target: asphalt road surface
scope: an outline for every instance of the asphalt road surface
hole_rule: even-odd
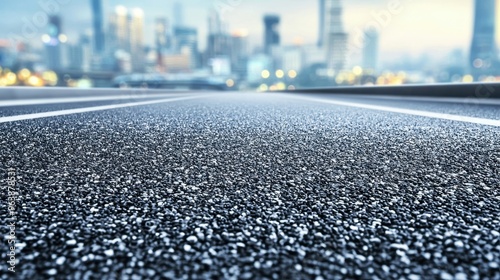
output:
[[[125,92],[122,97],[86,98],[61,91],[60,96],[0,99],[0,144],[2,237],[1,279],[381,279],[500,279],[500,102],[496,100],[477,100],[333,95],[329,94],[210,93],[198,92],[159,94]],[[10,271],[8,240],[16,240],[14,273]]]

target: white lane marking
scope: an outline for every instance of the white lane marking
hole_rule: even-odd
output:
[[[120,104],[91,107],[72,109],[39,113],[21,115],[4,117],[0,117],[0,123],[12,122],[24,120],[29,120],[50,117],[68,115],[82,113],[115,109],[155,104],[172,102],[181,101],[206,97],[206,95],[198,95],[196,96],[164,99],[131,103]]]
[[[338,96],[342,98],[365,98],[377,100],[383,99],[384,100],[407,101],[419,101],[423,102],[446,103],[453,103],[463,105],[500,105],[500,100],[496,99],[478,98],[471,97],[469,98],[460,98],[438,97],[418,97],[396,96],[390,96],[382,95],[378,96],[370,95],[351,95],[339,94]]]
[[[360,103],[348,102],[329,99],[324,99],[301,96],[286,94],[287,97],[297,99],[330,104],[352,107],[374,110],[381,111],[397,113],[433,118],[456,121],[472,123],[500,127],[500,120],[489,119],[472,117],[457,115],[424,111],[390,107],[384,106],[372,105]]]
[[[80,97],[54,98],[37,99],[15,100],[3,101],[5,100],[0,100],[0,107],[22,106],[35,105],[60,104],[63,103],[69,103],[88,102],[99,101],[122,100],[145,99],[150,98],[171,97],[184,96],[187,94],[150,94],[146,95],[136,94],[130,94],[132,95],[109,96]]]

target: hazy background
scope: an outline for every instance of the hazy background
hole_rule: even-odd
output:
[[[409,56],[415,57],[424,53],[438,58],[449,53],[453,49],[460,49],[467,52],[470,46],[473,21],[473,0],[400,0],[402,13],[392,16],[388,25],[380,30],[380,61],[386,62]],[[311,44],[317,42],[318,32],[318,0],[241,0],[238,4],[222,13],[231,30],[241,29],[248,30],[251,46],[262,45],[263,31],[262,15],[266,13],[275,13],[281,16],[281,25],[282,43],[286,45],[298,41]],[[343,2],[345,31],[350,34],[351,45],[356,39],[356,32],[375,19],[374,15],[386,10],[391,0],[352,0]],[[10,33],[20,34],[24,19],[30,19],[42,9],[39,3],[48,3],[55,0],[23,0],[21,1],[3,1],[0,13],[0,38],[8,37]],[[167,16],[172,24],[174,16],[174,0],[155,1],[151,0],[136,1],[128,0],[104,0],[105,18],[118,5],[129,7],[140,7],[144,9],[146,22],[145,31],[146,45],[153,45],[154,34],[153,21],[158,16]],[[64,31],[68,36],[70,41],[76,41],[80,33],[91,30],[91,13],[89,0],[63,0],[68,4],[60,4]],[[198,27],[199,33],[200,50],[206,47],[207,21],[210,10],[230,1],[182,0],[184,25]],[[32,44],[41,44],[40,39]]]

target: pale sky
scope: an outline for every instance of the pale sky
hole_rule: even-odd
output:
[[[380,28],[380,46],[382,59],[388,60],[405,55],[417,56],[425,51],[440,56],[448,53],[457,47],[467,52],[470,45],[473,21],[473,0],[353,0],[349,1],[343,0],[345,29],[350,35],[350,45],[355,47],[359,32],[368,24],[377,23],[377,14],[391,15],[385,17]],[[223,14],[231,29],[244,29],[248,31],[252,44],[261,45],[263,27],[262,18],[265,13],[275,13],[282,17],[281,31],[283,44],[291,44],[299,37],[306,43],[316,43],[318,34],[318,0],[183,0],[185,24],[199,28],[200,46],[204,48],[207,29],[207,18],[210,9],[216,6],[229,8]],[[39,0],[23,0],[21,1],[3,1],[0,13],[0,38],[7,37],[12,33],[21,35],[25,22],[44,10],[39,4]],[[64,30],[70,38],[75,40],[79,34],[91,28],[90,0],[41,0],[40,2],[62,2],[58,7],[63,18]],[[134,0],[103,0],[107,14],[117,5],[124,5],[128,7],[140,7],[144,9],[146,18],[146,43],[153,44],[153,22],[155,17],[164,16],[173,19],[173,4],[176,0],[144,0],[140,1]],[[395,2],[399,3],[397,12],[390,13],[388,6]]]

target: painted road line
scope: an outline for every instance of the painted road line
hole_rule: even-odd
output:
[[[130,94],[130,95],[110,96],[80,97],[53,98],[37,99],[15,100],[3,101],[5,100],[0,100],[0,107],[24,106],[37,105],[59,104],[66,103],[92,102],[99,101],[124,100],[144,99],[153,98],[160,98],[171,97],[184,96],[187,94],[150,94],[146,95],[134,94]]]
[[[340,101],[331,99],[327,99],[315,98],[296,95],[284,94],[289,98],[329,104],[351,107],[367,109],[380,111],[398,113],[426,117],[438,119],[448,120],[471,123],[500,127],[500,120],[489,119],[472,117],[450,114],[432,112],[399,108],[366,104],[360,103]]]
[[[198,95],[196,96],[164,99],[149,101],[120,104],[109,105],[93,107],[81,108],[64,110],[47,112],[4,117],[0,118],[0,123],[15,122],[15,121],[28,120],[43,118],[75,114],[91,112],[109,110],[130,107],[149,105],[172,102],[182,101],[207,97],[207,95]]]
[[[479,105],[487,105],[496,106],[500,105],[500,100],[496,99],[478,98],[460,98],[438,97],[418,97],[396,96],[374,95],[356,95],[334,94],[336,95],[333,97],[348,98],[352,99],[356,98],[363,99],[380,100],[403,101],[416,101],[420,102],[443,103],[449,103],[463,105],[472,105],[470,106]]]

